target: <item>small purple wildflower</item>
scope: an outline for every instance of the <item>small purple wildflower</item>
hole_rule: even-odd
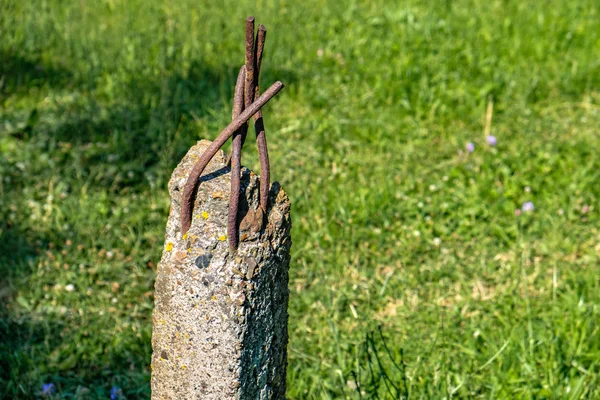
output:
[[[497,141],[496,137],[492,135],[488,135],[486,139],[488,144],[491,146],[496,146],[497,142]]]
[[[529,212],[534,210],[535,209],[534,204],[530,201],[526,201],[522,206],[522,211],[525,212]]]
[[[475,145],[471,142],[470,142],[466,144],[466,148],[467,152],[472,153],[475,149]]]
[[[584,205],[581,211],[583,215],[584,214],[587,214],[589,211],[589,207],[588,205]]]
[[[42,385],[42,389],[41,394],[44,396],[49,396],[53,394],[55,390],[55,386],[54,383],[46,383]]]
[[[120,390],[117,386],[113,386],[111,389],[110,394],[110,399],[113,400],[117,400],[121,391]]]

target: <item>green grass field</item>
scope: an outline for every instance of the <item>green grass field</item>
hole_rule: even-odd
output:
[[[269,29],[261,79],[263,88],[279,78],[287,86],[264,110],[274,180],[280,181],[292,200],[293,244],[290,271],[290,325],[288,395],[290,399],[444,398],[519,399],[600,399],[600,3],[595,0],[407,0],[400,2],[311,0],[306,2],[258,1],[1,0],[0,13],[0,399],[39,399],[43,384],[54,383],[54,399],[107,399],[113,385],[121,391],[114,398],[149,398],[153,284],[169,207],[167,183],[174,166],[197,139],[214,137],[230,120],[234,81],[244,57],[244,19],[252,14]],[[258,171],[256,148],[250,140],[244,151],[244,164]],[[494,104],[490,132],[498,139],[495,147],[486,142],[486,109]],[[530,200],[535,210],[514,213]]]

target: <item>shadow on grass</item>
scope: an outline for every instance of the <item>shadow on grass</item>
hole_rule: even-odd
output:
[[[22,92],[26,92],[34,88],[39,88],[45,86],[55,88],[73,85],[73,74],[65,67],[43,60],[40,56],[32,54],[27,56],[22,55],[15,51],[0,51],[0,101],[4,95]]]
[[[118,381],[124,392],[135,397],[148,398],[150,389],[148,384],[151,347],[150,342],[150,329],[144,329],[137,333],[130,330],[121,331],[118,336],[113,333],[114,320],[109,311],[91,316],[83,310],[78,311],[76,302],[51,303],[32,291],[40,290],[40,283],[30,284],[30,279],[40,279],[40,275],[47,275],[52,270],[39,267],[52,243],[65,241],[61,231],[51,238],[44,238],[2,217],[0,225],[0,335],[0,398],[37,399],[43,383],[54,383],[57,393],[78,399],[108,398],[111,385]],[[102,334],[94,334],[88,323],[94,320],[93,324]],[[149,314],[145,319],[149,325],[151,318]],[[51,287],[53,278],[47,278]]]
[[[382,329],[380,326],[377,331],[368,332],[365,339],[362,350],[363,363],[366,364],[366,372],[365,376],[352,370],[352,374],[359,398],[377,399],[384,398],[404,399],[408,398],[409,394],[403,348],[391,348],[388,344],[390,340],[383,335]]]
[[[70,328],[66,322],[38,316],[34,318],[24,313],[5,313],[3,310],[0,314],[0,335],[4,338],[0,342],[0,398],[37,399],[43,383],[54,383],[58,393],[67,394],[72,398],[107,398],[110,389],[117,376],[119,382],[124,383],[129,394],[134,394],[144,399],[150,396],[148,363],[150,347],[132,361],[130,352],[120,353],[123,349],[110,343],[103,343],[101,338],[83,336],[84,328],[74,343],[64,344],[63,333]],[[72,347],[72,353],[67,357],[60,357],[58,349],[66,345]],[[40,358],[50,350],[54,349],[47,358]],[[143,341],[150,342],[150,337],[146,336]],[[94,349],[95,354],[89,354],[89,349]],[[145,345],[140,341],[139,346]]]
[[[0,277],[1,275],[0,285],[0,397],[9,398],[19,392],[19,386],[23,385],[21,374],[28,370],[28,363],[27,350],[34,343],[43,343],[47,337],[42,330],[32,326],[27,322],[14,316],[12,310],[18,303],[20,299],[15,297],[18,290],[17,281],[28,275],[31,266],[36,257],[35,246],[26,241],[19,228],[10,222],[1,221],[0,226]]]

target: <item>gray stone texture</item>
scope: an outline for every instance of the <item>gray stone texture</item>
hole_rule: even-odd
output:
[[[226,235],[231,176],[222,152],[217,153],[205,171],[196,198],[191,228],[185,236],[181,235],[181,196],[185,182],[193,166],[210,142],[203,140],[192,147],[172,174],[169,184],[171,207],[167,224],[164,248],[156,277],[152,345],[153,349],[151,386],[153,400],[230,399],[284,399],[286,386],[288,278],[291,240],[290,201],[277,182],[271,186],[269,208],[265,219],[259,205],[259,181],[257,176],[246,168],[242,169],[239,221],[240,225],[240,244],[236,253],[230,252]]]

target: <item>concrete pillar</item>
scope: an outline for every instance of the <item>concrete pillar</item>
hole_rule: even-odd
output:
[[[230,253],[227,240],[227,218],[231,176],[222,152],[217,153],[205,171],[196,197],[192,226],[182,238],[180,217],[182,189],[191,169],[210,142],[203,140],[191,148],[175,170],[169,183],[171,208],[166,230],[164,249],[158,269],[155,287],[155,308],[153,314],[152,396],[152,400],[233,399],[285,399],[287,353],[287,337],[288,274],[291,240],[290,201],[277,182],[271,186],[269,207],[265,219],[259,205],[259,181],[257,176],[246,168],[242,169],[239,221],[240,225],[240,244],[236,253]]]

